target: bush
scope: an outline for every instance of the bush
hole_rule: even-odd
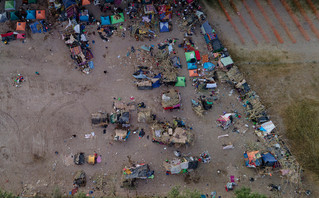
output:
[[[14,198],[17,197],[12,194],[12,193],[4,191],[0,189],[0,197],[3,198]]]
[[[258,193],[251,193],[251,189],[249,188],[243,187],[237,190],[235,190],[235,193],[236,197],[234,198],[267,198],[266,196]]]
[[[172,188],[168,194],[168,198],[200,198],[201,196],[201,194],[196,190],[190,191],[192,190],[187,189],[186,191],[181,193],[180,188],[179,186],[176,186]]]

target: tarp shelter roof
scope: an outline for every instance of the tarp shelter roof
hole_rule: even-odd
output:
[[[123,174],[124,174],[126,179],[132,179],[136,178],[143,179],[147,179],[150,175],[151,177],[151,172],[149,166],[146,164],[138,164],[134,167],[128,168],[123,169]]]
[[[225,67],[230,65],[234,63],[230,56],[222,58],[221,59],[221,63],[224,65],[222,66],[226,66]]]
[[[36,19],[45,19],[45,10],[36,10]]]
[[[25,31],[26,23],[27,22],[17,22],[17,26],[16,30],[19,31],[17,30]]]
[[[195,52],[193,51],[189,52],[185,52],[186,62],[192,61],[190,60],[194,58],[195,58]]]
[[[197,69],[197,65],[194,63],[187,63],[188,70],[190,70]]]
[[[0,14],[0,22],[5,22],[7,20],[6,13],[5,11],[4,13]]]
[[[119,15],[112,15],[111,18],[111,22],[112,24],[121,23],[125,21],[124,16],[124,14],[122,13],[117,14]]]
[[[144,13],[147,14],[154,14],[156,11],[155,7],[151,4],[149,5],[145,5],[144,8]]]
[[[205,62],[203,65],[203,68],[209,70],[211,70],[215,68],[215,65],[213,63],[209,62]]]
[[[161,22],[159,23],[160,27],[160,32],[169,32],[169,23],[167,22]]]
[[[89,21],[89,17],[88,10],[82,10],[80,14],[80,18],[79,16],[80,21],[88,22]]]
[[[101,17],[103,16],[100,17],[101,21],[101,25],[111,25],[110,17],[109,16]]]
[[[34,33],[41,33],[42,29],[42,26],[40,22],[36,21],[37,22],[32,23],[29,25],[32,32],[32,33],[36,34]]]
[[[186,83],[185,77],[177,77],[177,81],[175,85],[177,87],[185,87]]]
[[[260,128],[260,130],[266,132],[267,134],[270,133],[274,128],[275,130],[275,126],[272,121],[268,121],[268,122],[262,124]]]
[[[212,46],[213,50],[213,52],[217,52],[222,50],[224,48],[222,44],[218,38],[211,40],[210,42]]]
[[[36,19],[36,11],[34,10],[27,10],[27,14],[26,18],[27,20],[31,20]]]
[[[83,6],[91,4],[90,0],[82,0],[82,6]]]
[[[213,31],[212,27],[209,25],[208,21],[207,21],[203,23],[201,27],[203,34],[210,33],[214,32]]]
[[[260,161],[261,156],[259,152],[260,151],[250,151],[252,152],[248,152],[244,153],[245,163],[246,166],[248,167],[252,167],[254,168],[261,165],[261,159]]]
[[[36,4],[37,2],[37,0],[28,0],[28,4]]]
[[[271,153],[267,152],[269,153],[262,154],[262,158],[265,165],[271,166],[278,161],[276,159]]]
[[[5,11],[10,11],[15,10],[15,1],[5,1]]]
[[[198,77],[199,76],[198,71],[199,70],[195,69],[193,70],[189,70],[189,76],[192,77]]]
[[[11,21],[18,20],[20,19],[18,17],[15,13],[17,12],[10,12],[10,19]]]

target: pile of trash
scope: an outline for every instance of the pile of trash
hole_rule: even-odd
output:
[[[122,180],[122,184],[121,187],[124,188],[134,189],[136,188],[136,184],[135,183],[137,179],[153,179],[154,177],[154,171],[151,170],[148,164],[147,164],[141,163],[143,164],[133,164],[129,167],[127,167],[123,168]]]

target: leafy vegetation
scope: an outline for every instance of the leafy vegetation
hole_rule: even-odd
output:
[[[236,197],[234,198],[267,198],[266,196],[258,193],[252,193],[250,188],[244,187],[241,188],[236,190],[235,189],[235,193]]]
[[[3,198],[14,198],[17,197],[12,194],[12,193],[4,191],[0,189],[0,197]]]
[[[319,139],[319,135],[318,131],[319,127],[319,102],[314,101],[310,100],[303,100],[289,106],[286,110],[285,115],[285,124],[287,128],[287,132],[286,133],[292,147],[293,152],[299,160],[303,167],[319,175],[319,145],[318,143]]]
[[[199,198],[201,197],[201,193],[200,195],[199,191],[195,190],[192,191],[188,189],[183,192],[180,191],[180,187],[178,186],[176,186],[172,188],[168,194],[168,198]]]

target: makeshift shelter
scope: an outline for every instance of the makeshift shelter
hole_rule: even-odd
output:
[[[42,24],[40,22],[36,21],[36,22],[30,24],[29,26],[31,30],[31,31],[33,34],[37,33],[41,33],[43,29]]]
[[[175,85],[177,87],[185,87],[186,85],[186,81],[185,77],[177,77],[177,81]]]
[[[150,178],[154,175],[154,171],[151,171],[148,164],[136,164],[129,168],[125,167],[123,170],[123,175],[125,179],[145,179]]]
[[[0,22],[4,22],[8,20],[7,19],[6,12],[5,12],[1,14],[0,15]]]
[[[15,36],[13,32],[8,32],[10,33],[2,34],[1,35],[1,39],[2,41],[6,41],[15,40]]]
[[[232,124],[233,120],[233,114],[231,113],[227,113],[225,114],[220,116],[219,119],[216,120],[219,122],[219,126],[220,126],[224,129],[226,129]]]
[[[79,20],[85,22],[89,22],[89,14],[88,10],[82,10],[80,13]]]
[[[10,12],[10,19],[11,21],[18,20],[19,20],[19,18],[16,14],[16,12]]]
[[[36,19],[45,19],[46,18],[45,15],[45,10],[36,10]]]
[[[112,24],[121,23],[125,21],[124,16],[124,14],[122,13],[120,13],[116,15],[112,15],[111,18],[111,22]]]
[[[262,165],[261,155],[259,151],[253,151],[249,152],[245,152],[244,154],[245,164],[247,167],[254,168],[258,167]]]
[[[131,132],[126,129],[115,129],[115,131],[114,140],[119,141],[126,141],[128,138],[130,134],[130,133]]]
[[[36,4],[37,2],[37,0],[28,0],[28,4]]]
[[[109,123],[108,114],[103,112],[99,112],[91,114],[91,122],[93,126],[96,126],[107,127]]]
[[[193,51],[189,52],[185,52],[186,62],[190,62],[191,60],[192,58],[193,60],[196,56],[195,57],[195,52]]]
[[[167,175],[174,174],[185,173],[190,169],[196,169],[198,166],[198,159],[195,157],[183,157],[180,159],[166,160],[163,164],[164,168],[165,166],[166,173]]]
[[[171,89],[170,90],[163,93],[162,94],[162,106],[165,110],[179,108],[181,106],[180,103],[181,99],[180,94],[177,90]]]
[[[192,63],[188,62],[187,65],[188,70],[190,70],[197,69],[197,65],[194,63]]]
[[[142,0],[142,4],[151,4],[153,1],[154,0]]]
[[[101,25],[111,25],[110,17],[109,16],[101,17],[103,16],[100,17],[101,21]]]
[[[137,121],[140,123],[146,123],[151,121],[152,119],[152,114],[151,109],[144,109],[140,108],[137,115]]]
[[[222,44],[218,38],[211,40],[210,43],[212,47],[212,50],[215,54],[215,52],[219,52],[223,50],[224,48]]]
[[[17,22],[17,25],[16,30],[19,31],[20,30],[21,31],[25,31],[26,23],[27,22]]]
[[[204,22],[201,26],[201,30],[204,35],[206,35],[208,33],[213,33],[213,29],[212,28],[209,24],[207,20],[206,22]]]
[[[26,19],[28,20],[32,20],[36,19],[36,11],[34,10],[28,10],[26,11],[27,13]]]
[[[15,1],[5,1],[5,11],[10,11],[15,10]]]
[[[81,152],[74,155],[74,163],[77,165],[81,165],[85,163],[85,157],[84,153]]]
[[[264,136],[268,135],[269,134],[273,131],[274,128],[275,130],[275,126],[272,121],[267,121],[269,122],[264,123],[260,126],[259,130],[262,131]]]
[[[189,70],[189,76],[192,77],[198,77],[199,76],[198,71],[197,69],[192,69],[194,70]]]
[[[90,0],[82,0],[82,6],[83,6],[91,4]]]
[[[76,1],[74,0],[62,0],[65,8],[67,9],[68,8],[71,6],[76,4]]]
[[[265,166],[274,166],[277,161],[275,157],[270,153],[268,152],[269,153],[265,153],[261,155],[262,157],[263,162]]]
[[[160,28],[160,32],[169,32],[169,23],[167,22],[160,22],[159,24]]]
[[[230,56],[226,57],[221,58],[221,60],[220,60],[224,67],[227,67],[233,65],[234,62],[233,61]]]
[[[156,11],[155,7],[151,4],[149,5],[145,5],[144,8],[144,13],[147,14],[155,14],[156,12]]]
[[[77,171],[74,175],[74,177],[73,184],[78,187],[85,187],[86,185],[86,175],[84,171],[82,169],[81,171]]]

